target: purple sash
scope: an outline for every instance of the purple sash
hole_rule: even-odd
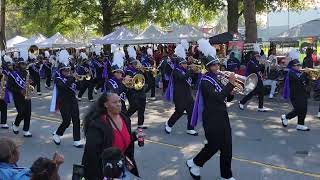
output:
[[[201,81],[207,81],[211,83],[215,88],[216,93],[217,92],[221,92],[222,90],[222,88],[219,84],[212,76],[217,76],[214,74],[207,74],[203,76],[199,84],[194,105],[191,122],[191,124],[194,128],[196,126],[198,122],[202,121],[203,107],[204,109],[203,101],[203,97],[201,89]]]
[[[13,77],[13,78],[18,86],[19,86],[21,90],[24,90],[25,88],[25,83],[26,83],[17,72],[13,71],[14,72],[10,73],[11,77]]]
[[[63,77],[61,76],[63,75],[59,75],[61,74],[57,72],[57,75],[56,79],[60,79],[65,85],[67,79]],[[71,86],[67,87],[70,89],[74,92],[76,92],[76,84],[74,83],[72,83]]]

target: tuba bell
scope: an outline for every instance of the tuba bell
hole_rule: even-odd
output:
[[[131,89],[140,90],[144,87],[145,83],[145,77],[141,74],[136,74],[133,78],[129,80],[125,79],[121,82],[128,88]]]
[[[238,92],[237,93],[246,95],[248,94],[256,88],[258,82],[258,78],[256,74],[254,72],[247,77],[236,74],[235,73],[236,78],[234,91]],[[230,75],[234,72],[226,71],[219,71],[218,79],[225,85],[228,83],[229,83],[229,79]]]
[[[305,68],[300,70],[302,71],[300,72],[306,73],[308,77],[312,80],[316,80],[320,79],[320,69],[314,68],[316,69],[312,68]]]

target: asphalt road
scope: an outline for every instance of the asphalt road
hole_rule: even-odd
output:
[[[238,109],[236,100],[228,104],[233,134],[233,158],[232,167],[235,178],[239,180],[313,180],[320,179],[320,121],[315,116],[318,109],[317,103],[311,102],[308,108],[308,114],[305,124],[311,128],[311,132],[300,132],[295,130],[296,119],[290,121],[287,128],[281,127],[280,115],[291,110],[291,106],[280,98],[272,100],[266,99],[265,105],[270,111],[265,113],[257,112],[257,98],[253,98],[244,111]],[[150,128],[144,131],[147,135],[145,147],[140,148],[136,145],[136,160],[143,180],[192,180],[185,165],[185,161],[200,151],[204,141],[203,131],[201,126],[196,127],[200,134],[197,138],[186,134],[186,116],[182,117],[173,128],[172,134],[168,135],[164,132],[164,124],[173,112],[174,108],[172,104],[163,101],[160,94],[155,101],[148,101],[145,115],[146,123]],[[49,113],[49,107],[51,96],[49,90],[44,90],[42,97],[35,95],[32,101],[32,119],[31,130],[33,137],[29,139],[23,138],[22,134],[14,135],[11,129],[7,130],[0,130],[0,136],[13,138],[20,146],[21,154],[19,165],[29,167],[36,158],[40,156],[52,157],[53,153],[57,151],[65,155],[65,163],[61,166],[60,173],[63,180],[71,180],[72,165],[81,162],[83,150],[72,147],[72,128],[68,129],[62,139],[62,144],[58,147],[52,142],[51,134],[58,126],[61,119],[60,114]],[[219,161],[219,156],[215,155],[201,170],[202,180],[214,180],[220,178]],[[16,110],[11,103],[8,114],[8,125],[12,122],[16,114]],[[80,105],[81,117],[91,103],[84,97]],[[135,114],[132,119],[132,124],[135,129],[137,120]]]

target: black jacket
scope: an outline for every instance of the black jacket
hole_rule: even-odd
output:
[[[110,123],[106,124],[102,122],[100,117],[95,117],[89,125],[86,134],[86,143],[82,160],[82,164],[84,165],[85,176],[86,180],[101,180],[103,179],[101,159],[101,155],[104,149],[111,147],[114,139],[113,134],[113,129]],[[134,155],[134,143],[137,139],[135,132],[131,132],[131,120],[121,113],[121,116],[125,121],[129,134],[131,134],[131,143],[127,149],[124,155],[128,157],[134,164],[135,168],[131,170],[131,173],[138,177],[139,177],[137,166],[135,162]]]
[[[56,85],[58,92],[58,99],[59,99],[61,103],[76,104],[78,104],[78,100],[77,102],[75,91],[71,90],[72,86],[75,86],[75,78],[73,77],[67,77],[66,79],[65,77],[65,82],[58,78],[56,78]]]
[[[28,69],[31,77],[34,82],[39,81],[40,81],[40,73],[39,75],[40,71],[40,65],[38,62],[37,64],[31,65]]]
[[[16,82],[14,78],[10,75],[8,77],[8,88],[9,90],[12,94],[14,99],[20,100],[24,100],[25,98],[22,92],[23,90]],[[27,71],[16,71],[14,72],[18,73],[21,78],[25,81],[26,79]]]
[[[230,101],[234,98],[230,94],[234,87],[233,85],[229,83],[225,86],[224,85],[220,83],[220,81],[215,78],[214,78],[219,84],[222,89],[222,91],[220,92],[216,92],[215,87],[213,84],[208,81],[204,80],[201,81],[201,90],[203,98],[204,109],[203,114],[203,126],[205,131],[208,132],[212,133],[219,134],[226,132],[230,132],[231,129],[230,126],[227,109],[225,100]]]
[[[173,72],[173,80],[174,86],[173,99],[174,103],[189,103],[194,100],[193,99],[193,98],[190,85],[187,83],[187,79],[190,79],[191,77],[191,72],[189,71],[185,71],[185,73],[181,73],[178,69],[174,69]]]
[[[295,73],[290,71],[289,72],[289,79],[290,93],[290,97],[291,101],[302,100],[304,100],[308,98],[308,93],[306,89],[307,83],[308,85],[306,74],[302,73],[300,77]]]
[[[52,63],[48,62],[46,62],[44,63],[42,69],[43,67],[46,76],[50,76],[52,72],[51,73]]]
[[[252,73],[256,73],[258,76],[258,78],[261,78],[261,72],[262,74],[264,70],[264,66],[260,64],[259,63],[257,60],[253,59],[249,61],[247,66],[247,70],[249,74],[248,75]]]

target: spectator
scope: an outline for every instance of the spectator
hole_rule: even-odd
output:
[[[9,180],[29,180],[31,175],[30,169],[28,168],[18,167],[17,164],[20,154],[18,147],[13,140],[5,138],[1,138],[0,141],[0,179]]]
[[[311,48],[307,48],[306,51],[306,56],[303,61],[302,68],[313,68],[313,60],[312,56],[313,54],[313,50]]]
[[[49,160],[51,159],[41,157],[36,160],[33,164],[31,168],[32,175],[30,179],[31,180],[60,180],[60,178],[58,172],[59,166],[64,162],[64,158],[62,155],[55,153],[53,160]]]
[[[106,180],[113,179],[111,180],[120,179],[125,179],[127,176],[124,174],[125,170],[125,161],[124,157],[121,153],[121,151],[117,148],[110,147],[110,148],[105,149],[102,155],[103,171],[104,180]]]
[[[32,165],[31,169],[23,167],[18,167],[17,165],[20,155],[19,149],[13,140],[5,138],[1,138],[0,141],[0,179],[7,180],[59,180],[58,171],[59,166],[63,163],[63,156],[59,154],[55,153],[53,160],[51,160],[44,158],[40,158],[36,161]],[[49,176],[43,176],[47,174]]]
[[[131,123],[130,119],[121,113],[121,105],[120,98],[117,94],[113,93],[103,93],[99,98],[95,104],[91,107],[89,111],[86,115],[84,119],[84,131],[86,138],[86,143],[82,160],[82,164],[84,165],[84,177],[88,180],[99,180],[103,179],[103,168],[101,156],[104,149],[112,147],[116,147],[120,149],[122,154],[132,161],[134,166],[130,170],[127,166],[125,174],[127,174],[127,167],[131,173],[139,177],[139,175],[136,164],[134,158],[134,143],[137,139],[136,133],[131,131]]]

